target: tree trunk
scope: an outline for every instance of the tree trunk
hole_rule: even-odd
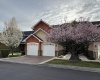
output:
[[[11,52],[13,56],[13,47],[11,47]]]
[[[85,56],[89,57],[88,52],[89,45],[87,44],[86,46],[85,44],[84,51]]]
[[[72,52],[71,55],[70,59],[69,60],[76,62],[77,61],[81,61],[81,59],[79,59],[78,53],[76,53]]]

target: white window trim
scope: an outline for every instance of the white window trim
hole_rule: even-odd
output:
[[[42,42],[42,40],[38,39],[34,34],[31,34],[21,42],[26,42],[26,41],[29,37],[33,36],[37,39],[40,41],[38,42]]]
[[[46,31],[41,28],[38,29],[38,30],[33,33],[34,34],[35,34],[39,31],[41,30],[45,33],[48,34]]]

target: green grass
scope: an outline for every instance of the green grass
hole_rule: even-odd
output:
[[[66,60],[57,59],[53,59],[55,60],[52,60],[46,63],[47,64],[55,64],[66,65],[75,66],[86,67],[99,68],[100,68],[100,63],[98,62],[88,62],[84,61],[74,62]]]
[[[13,56],[10,52],[9,57],[16,57],[21,56],[21,53],[13,53]]]

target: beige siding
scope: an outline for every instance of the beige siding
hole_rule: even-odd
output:
[[[93,44],[92,42],[89,46],[88,50],[91,51],[93,51]]]
[[[100,42],[94,42],[90,44],[89,49],[91,51],[93,51],[93,56],[96,58],[94,59],[98,59],[98,46],[100,43]]]
[[[40,30],[35,34],[44,41],[42,42],[44,43],[48,43],[46,39],[46,33],[41,30]]]
[[[93,49],[94,52],[98,52],[98,46],[100,43],[100,42],[94,42]]]
[[[58,51],[63,50],[63,47],[60,45],[58,45]]]
[[[100,42],[94,42],[93,49],[93,51],[95,55],[96,59],[98,59],[98,46],[100,43]]]
[[[41,50],[43,50],[43,44],[53,44],[55,43],[48,42],[46,39],[46,33],[41,30],[37,32],[36,35],[43,40],[43,41],[42,45]],[[58,51],[58,46],[59,45],[55,44],[55,50]]]

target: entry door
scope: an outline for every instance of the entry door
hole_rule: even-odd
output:
[[[27,43],[27,55],[31,55],[38,56],[38,43],[32,43],[34,42],[30,43]]]
[[[100,56],[100,45],[98,45],[98,60]]]
[[[55,44],[44,44],[43,47],[43,54],[41,55],[46,56],[55,56]]]

